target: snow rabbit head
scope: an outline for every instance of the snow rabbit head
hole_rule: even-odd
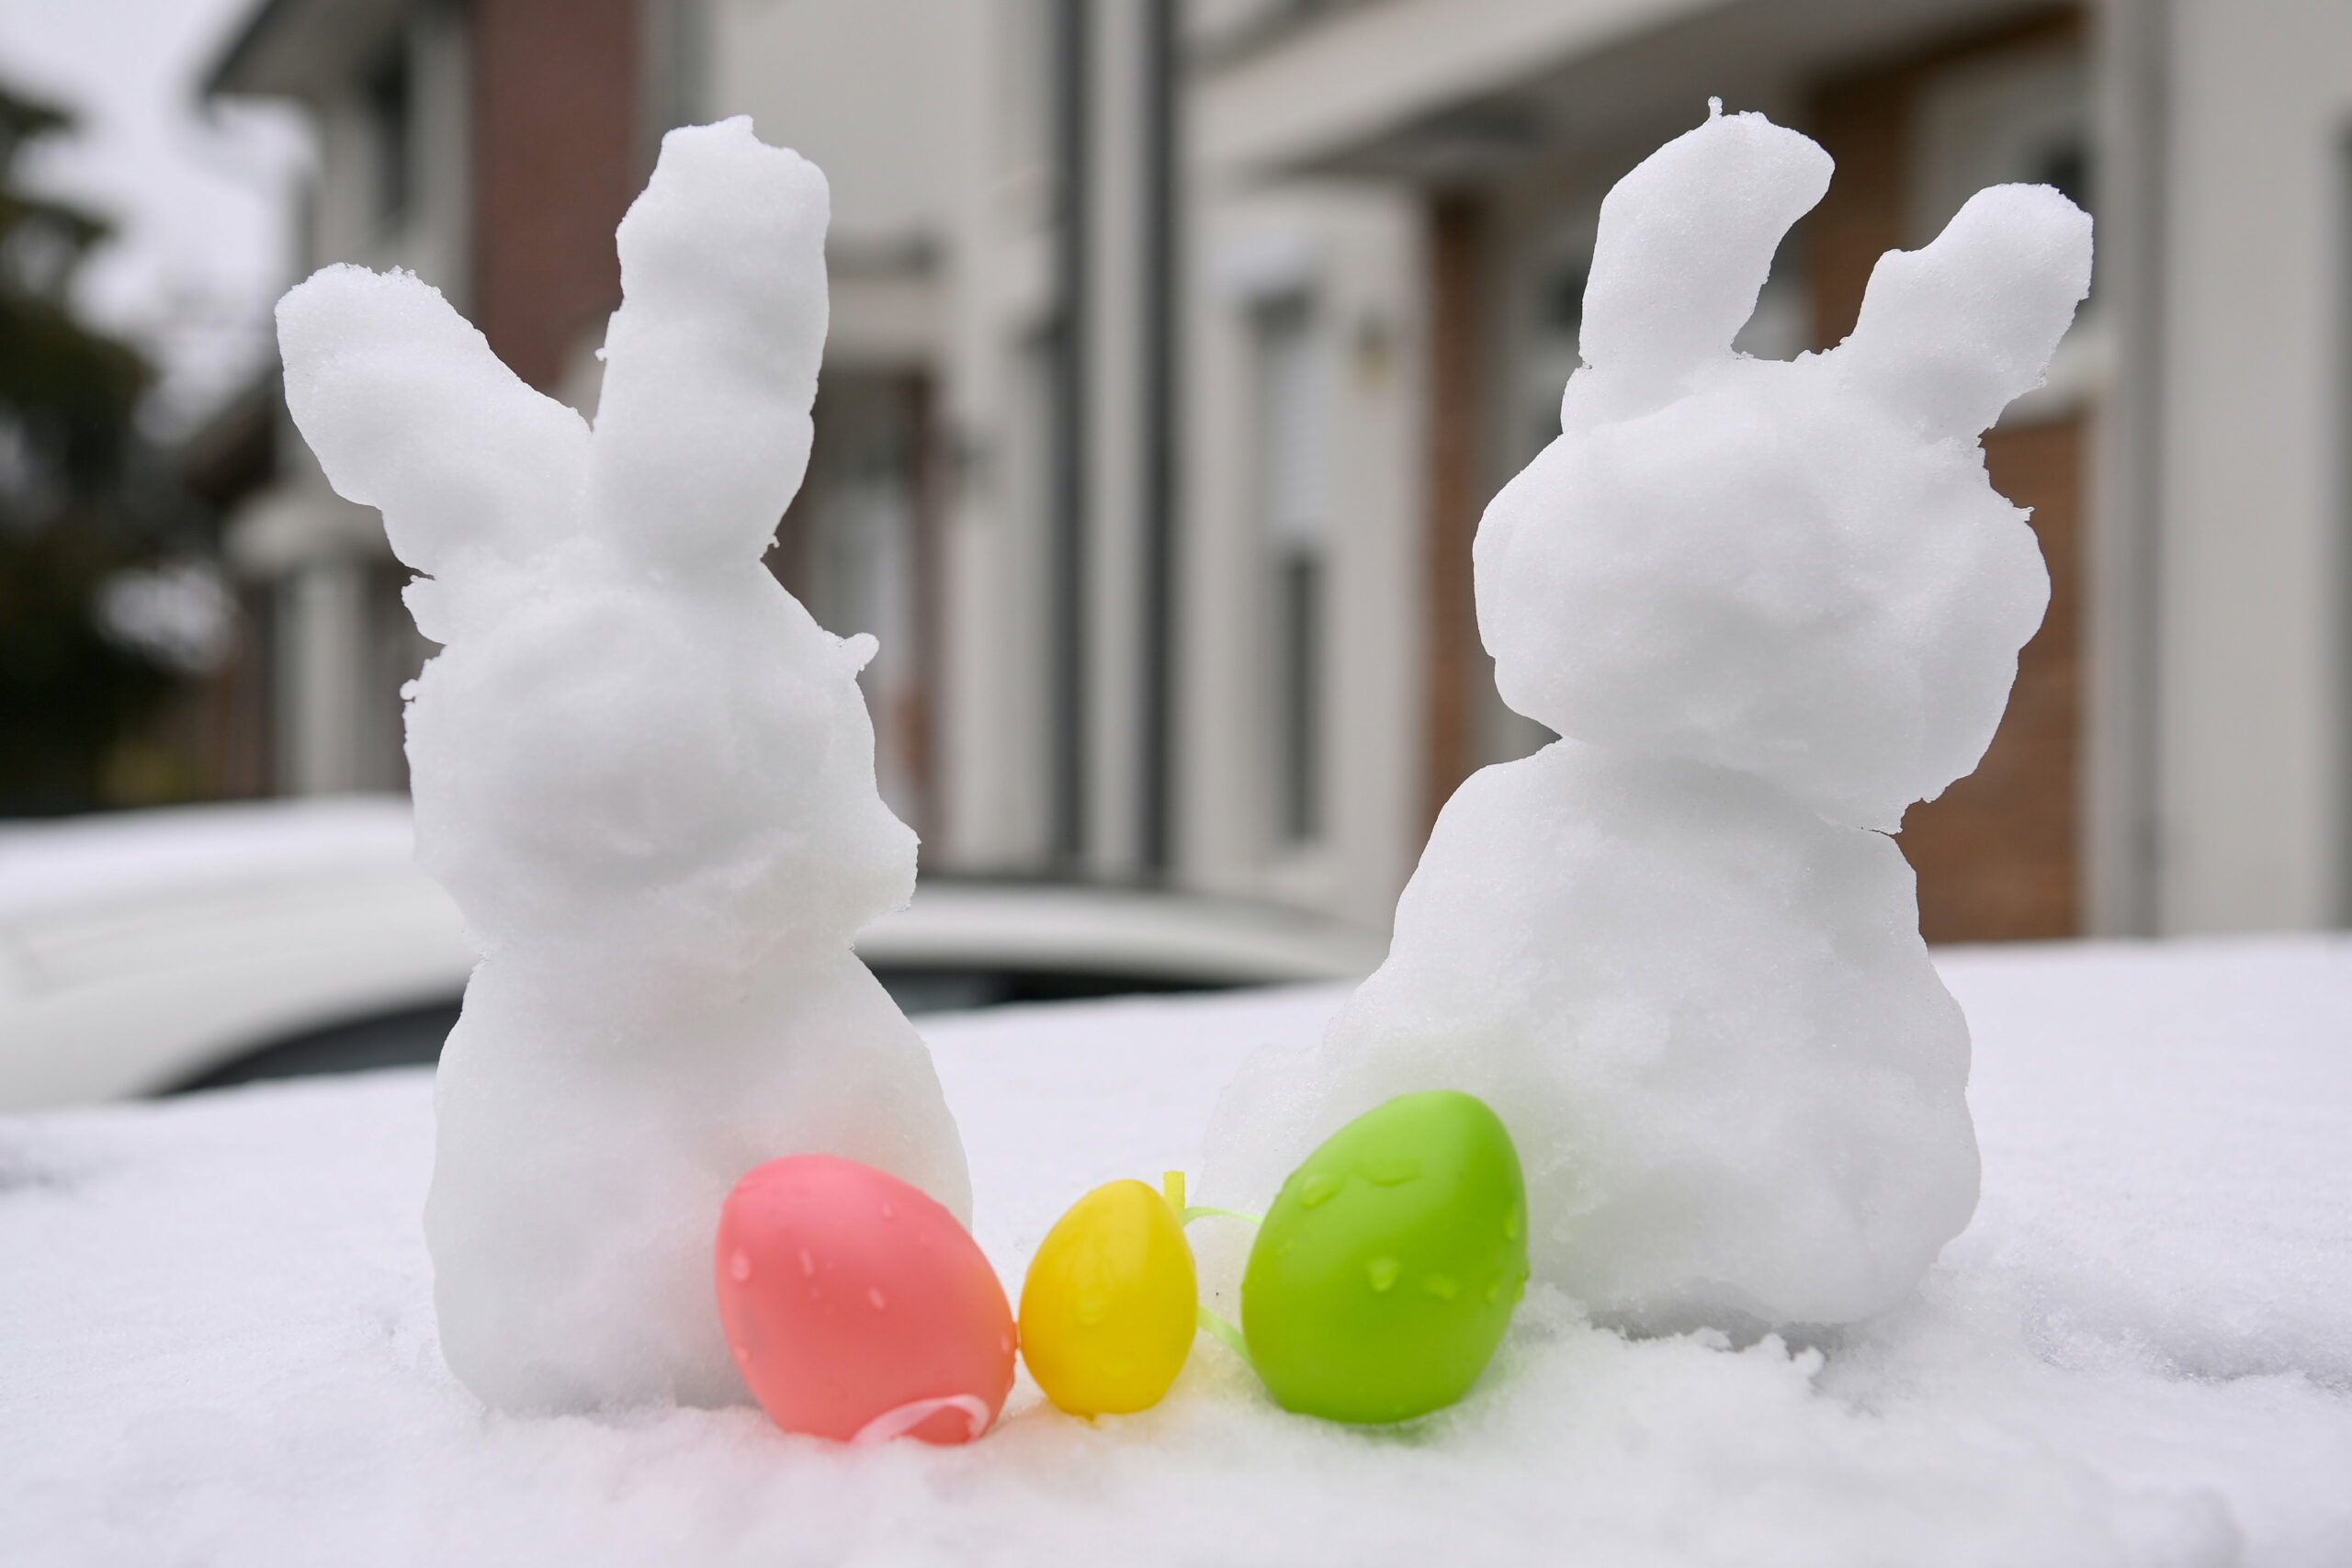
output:
[[[2014,678],[2018,650],[2041,623],[2049,581],[2025,514],[1992,491],[1976,438],[2010,400],[2037,385],[2089,281],[2091,220],[2053,188],[2008,185],[1979,192],[1928,248],[1881,258],[1852,334],[1834,350],[1778,363],[1733,352],[1784,231],[1826,191],[1832,161],[1810,140],[1755,115],[1717,116],[1652,154],[1603,203],[1583,315],[1582,359],[1563,397],[1561,435],[1494,499],[1475,546],[1480,626],[1506,703],[1566,737],[1762,775],[1834,821],[1883,829],[1973,768],[1992,737]]]

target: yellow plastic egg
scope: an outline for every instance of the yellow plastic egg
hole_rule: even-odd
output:
[[[1160,1192],[1131,1179],[1107,1184],[1084,1196],[1051,1228],[1029,1268],[1020,1303],[1020,1349],[1038,1384],[1056,1406],[1077,1416],[1143,1411],[1162,1399],[1188,1359],[1197,1325],[1198,1303],[1194,1260],[1175,1211]]]

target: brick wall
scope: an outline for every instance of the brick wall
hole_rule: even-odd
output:
[[[2078,787],[2083,690],[2080,617],[2085,429],[2079,415],[1988,434],[1983,442],[1994,488],[2029,510],[2052,574],[2052,603],[2041,629],[2021,652],[2019,673],[2006,716],[1981,766],[1938,799],[1911,808],[1898,840],[1918,874],[1921,931],[1933,942],[2068,937],[2080,932]],[[1883,252],[1905,243],[1910,108],[1922,83],[1953,63],[2071,35],[2080,23],[2070,12],[1848,77],[1815,94],[1809,129],[1838,162],[1831,190],[1808,222],[1806,238],[1815,345],[1828,347],[1851,330],[1871,267]]]
[[[1479,755],[1477,723],[1486,671],[1476,615],[1472,546],[1487,497],[1479,462],[1478,423],[1483,409],[1478,346],[1483,324],[1485,241],[1481,208],[1474,196],[1448,192],[1432,197],[1430,208],[1430,486],[1423,576],[1427,647],[1424,692],[1426,740],[1422,828],[1426,829],[1458,786],[1487,760]]]
[[[620,300],[614,231],[642,181],[642,0],[471,0],[474,58],[474,318],[493,348],[517,374],[536,387],[551,389]]]

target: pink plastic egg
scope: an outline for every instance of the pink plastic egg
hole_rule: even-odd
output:
[[[1002,1406],[1014,1376],[1015,1326],[1005,1292],[977,1243],[949,1212],[921,1190],[878,1169],[832,1156],[809,1155],[770,1160],[741,1179],[722,1207],[716,1253],[718,1297],[722,1323],[737,1365],[762,1407],[786,1430],[864,1444],[907,1434],[937,1445],[966,1442],[986,1431]]]

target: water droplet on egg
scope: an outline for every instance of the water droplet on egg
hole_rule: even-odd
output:
[[[1520,1213],[1515,1207],[1507,1212],[1504,1217],[1502,1229],[1504,1237],[1507,1242],[1514,1242],[1518,1240],[1521,1233],[1521,1221]]]
[[[1400,1272],[1400,1266],[1396,1258],[1385,1257],[1373,1258],[1367,1266],[1367,1274],[1372,1290],[1376,1292],[1385,1292],[1394,1285]]]
[[[1411,1181],[1419,1176],[1421,1169],[1419,1160],[1408,1157],[1395,1157],[1366,1162],[1359,1166],[1359,1172],[1369,1181],[1381,1187],[1394,1187]]]
[[[797,1259],[804,1277],[813,1277],[816,1270],[812,1257],[808,1249],[802,1248],[797,1251]]]
[[[1458,1286],[1451,1277],[1441,1273],[1430,1273],[1421,1280],[1421,1288],[1426,1294],[1443,1300],[1452,1300],[1457,1293]]]
[[[1313,1209],[1327,1201],[1341,1190],[1342,1181],[1325,1174],[1317,1174],[1306,1178],[1300,1190],[1300,1202],[1304,1208]]]
[[[880,1217],[887,1222],[896,1218],[895,1205],[886,1199],[880,1205]]]
[[[747,1253],[739,1248],[732,1253],[729,1264],[729,1278],[740,1283],[746,1281],[751,1278],[752,1271],[752,1262]]]
[[[729,1345],[733,1355],[738,1362],[746,1366],[751,1365],[753,1359],[752,1353],[748,1348],[739,1343],[734,1343]]]
[[[866,1297],[876,1311],[887,1309],[887,1302],[883,1292],[877,1288],[869,1287]]]

